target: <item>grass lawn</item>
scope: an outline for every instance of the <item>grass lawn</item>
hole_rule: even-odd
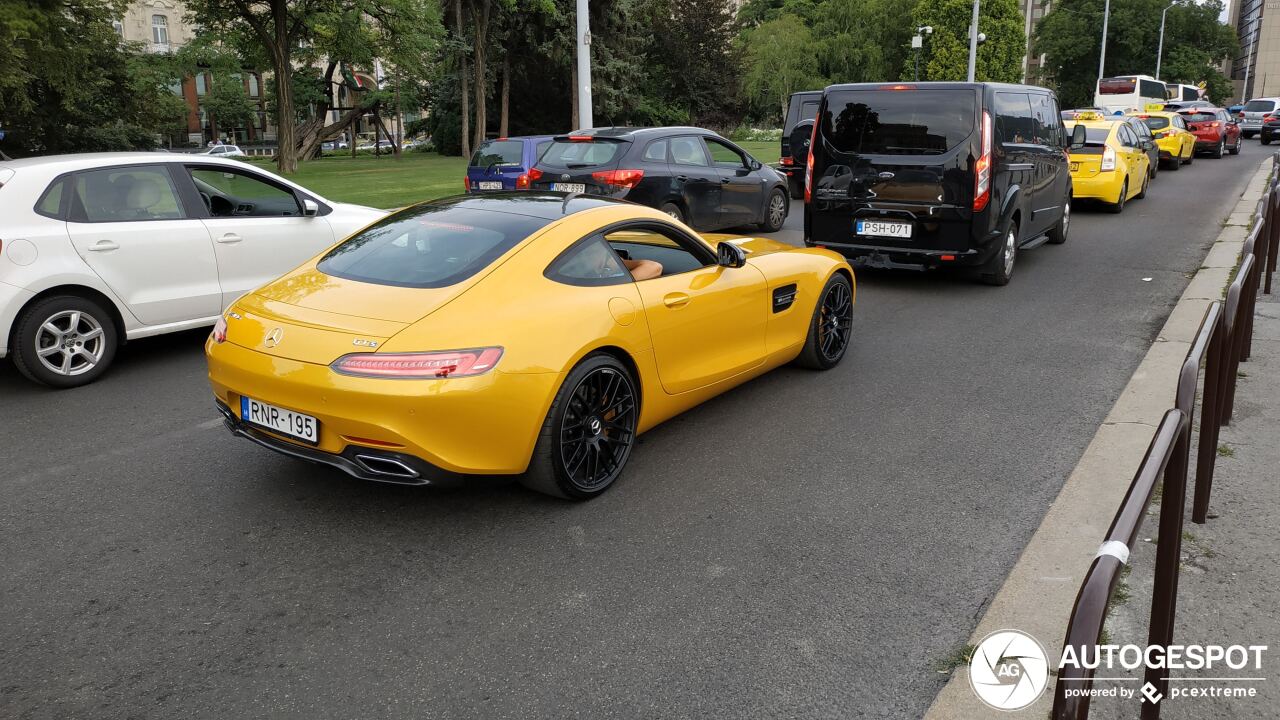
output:
[[[462,157],[448,157],[429,152],[404,152],[399,161],[390,156],[362,155],[354,159],[345,155],[331,156],[299,163],[298,171],[289,179],[330,200],[360,204],[381,208],[396,208],[461,192],[466,163]],[[777,163],[779,150],[777,141],[738,143],[741,147],[765,164]],[[254,159],[247,161],[272,172],[276,169],[274,163],[267,159]]]
[[[466,161],[460,157],[446,157],[430,152],[404,152],[399,161],[390,156],[375,157],[371,155],[326,157],[299,163],[297,172],[288,178],[332,201],[353,203],[382,208],[394,208],[462,192]],[[269,171],[275,171],[275,164],[267,159],[249,161]]]

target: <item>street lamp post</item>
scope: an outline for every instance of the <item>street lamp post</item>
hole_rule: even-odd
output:
[[[589,50],[590,40],[588,5],[588,0],[576,0],[577,46],[578,106],[579,123],[580,128],[593,128],[591,85],[591,66]]]
[[[1104,18],[1102,32],[1102,39],[1098,75],[1099,82],[1104,77],[1105,61],[1108,28],[1110,0],[1106,0],[1104,7]]]
[[[976,66],[976,56],[978,44],[978,32],[980,5],[980,0],[974,0],[972,10],[972,14],[970,30],[970,38],[967,79],[970,83],[975,82]]]
[[[1171,2],[1162,12],[1158,46],[1156,67],[1155,72],[1155,77],[1158,81],[1161,77],[1160,70],[1162,58],[1163,40],[1165,32],[1166,13],[1175,5]]]
[[[915,51],[915,60],[914,81],[919,82],[919,63],[920,55],[922,50],[924,37],[932,34],[933,30],[932,26],[922,26],[917,28],[917,33],[912,39],[912,47]]]

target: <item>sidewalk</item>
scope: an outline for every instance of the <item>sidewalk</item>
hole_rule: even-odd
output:
[[[1185,528],[1174,640],[1176,644],[1267,645],[1261,672],[1174,671],[1172,678],[1216,677],[1226,675],[1266,677],[1259,682],[1170,681],[1171,689],[1193,686],[1252,686],[1258,691],[1253,698],[1168,698],[1162,702],[1162,719],[1179,720],[1277,718],[1280,699],[1280,288],[1273,287],[1273,296],[1259,294],[1251,361],[1241,364],[1232,424],[1222,429],[1208,522],[1203,526],[1191,523],[1189,502]],[[1142,542],[1133,549],[1123,602],[1116,602],[1105,626],[1111,643],[1146,645],[1159,510],[1154,504],[1143,523]],[[1090,720],[1136,717],[1136,703],[1107,698],[1093,701]],[[1097,687],[1139,685],[1135,682],[1098,683]],[[1194,481],[1189,477],[1188,498]]]

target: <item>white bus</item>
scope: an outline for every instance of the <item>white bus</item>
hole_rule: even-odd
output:
[[[1168,91],[1168,100],[1171,102],[1181,102],[1201,100],[1202,98],[1200,89],[1196,85],[1180,84],[1166,84]]]
[[[1148,111],[1157,105],[1161,106],[1169,100],[1166,84],[1147,75],[1131,75],[1105,78],[1098,81],[1094,101],[1094,106],[1105,109],[1110,114]]]

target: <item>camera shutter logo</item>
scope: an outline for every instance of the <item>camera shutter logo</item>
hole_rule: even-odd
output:
[[[1018,710],[1033,704],[1046,689],[1049,673],[1047,654],[1043,647],[1035,638],[1016,630],[1000,630],[985,637],[976,648],[969,664],[969,681],[976,695],[987,705],[998,710]]]

